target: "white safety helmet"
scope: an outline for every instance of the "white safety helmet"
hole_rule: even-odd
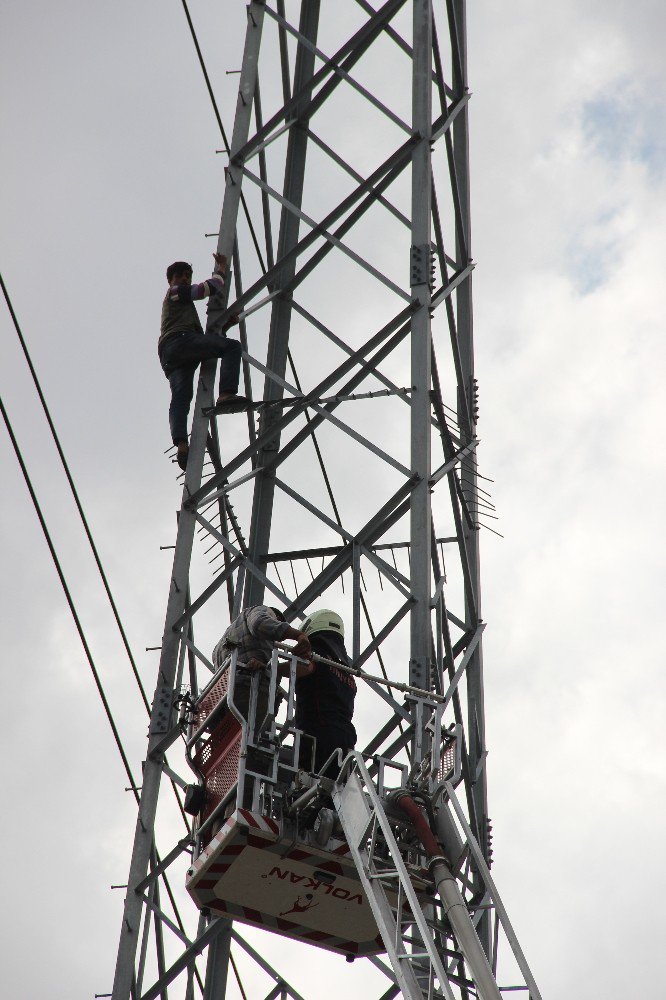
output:
[[[328,631],[338,634],[344,639],[344,626],[343,621],[339,614],[329,609],[322,609],[314,612],[306,618],[301,627],[302,632],[309,636],[315,633]]]

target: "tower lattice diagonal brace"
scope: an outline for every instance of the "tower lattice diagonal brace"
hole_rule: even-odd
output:
[[[250,0],[243,21],[230,12],[227,28],[246,32],[233,127],[220,176],[221,213],[217,250],[229,260],[225,292],[209,300],[205,335],[239,337],[246,411],[230,413],[215,405],[216,360],[202,363],[193,407],[190,449],[176,521],[175,548],[113,988],[113,1000],[243,996],[321,998],[321,977],[308,983],[308,963],[293,959],[300,949],[324,949],[351,998],[360,963],[376,980],[376,996],[497,1000],[507,988],[541,998],[493,878],[485,744],[479,542],[493,500],[480,482],[473,341],[465,0],[341,0]],[[355,691],[356,747],[336,749],[316,771],[312,737],[297,722],[303,663],[279,642],[264,669],[248,670],[241,648],[212,653],[230,623],[258,604],[279,609],[296,629],[315,609],[332,609],[342,619],[349,664],[316,661]],[[269,934],[285,938],[279,971],[267,958]]]

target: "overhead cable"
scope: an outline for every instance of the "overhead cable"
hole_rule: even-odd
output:
[[[0,283],[11,317],[28,365],[68,482],[100,575],[139,690],[147,713],[150,714],[150,706],[116,605],[96,546],[56,430],[38,378],[3,278],[0,272]],[[175,783],[171,782],[182,817],[188,830],[189,826]]]
[[[150,713],[150,707],[123,625],[95,544],[77,491],[45,398],[23,336],[3,278],[0,272],[0,284],[18,337],[45,415],[69,485],[108,598],[146,710]]]
[[[181,0],[190,31],[195,47],[208,92],[224,144],[226,153],[230,155],[230,147],[217,104],[199,43],[186,0]],[[267,272],[265,265],[244,195],[241,193],[240,198],[244,213],[249,227],[252,240],[263,272]]]
[[[119,752],[132,790],[138,803],[139,799],[135,781],[98,672],[96,667],[68,586],[38,501],[3,401],[0,396],[0,409],[27,487],[29,492],[59,578],[87,659]]]
[[[88,662],[123,764],[135,801],[139,804],[139,792],[117,727],[79,617],[41,509],[3,401],[0,396],[0,409],[17,459],[36,512],[71,613]],[[177,921],[182,932],[184,927],[173,892],[166,874],[161,874]],[[156,856],[159,862],[159,855],[156,851]]]

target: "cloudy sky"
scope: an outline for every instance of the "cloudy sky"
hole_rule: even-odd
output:
[[[666,245],[663,10],[656,2],[477,2],[469,10],[475,332],[481,409],[482,469],[490,477],[503,540],[484,532],[482,550],[490,810],[495,830],[495,876],[545,999],[659,997],[663,975],[664,707],[663,652],[658,638],[663,580],[663,324],[661,304]],[[162,626],[173,538],[179,492],[173,467],[165,457],[167,388],[154,354],[165,262],[184,256],[205,276],[223,199],[220,142],[180,2],[2,4],[2,213],[0,265],[82,499],[146,686],[152,692]],[[7,435],[2,431],[1,454],[5,714],[1,740],[4,772],[2,976],[7,996],[85,1000],[111,989],[123,893],[108,887],[126,880],[135,812],[119,758]],[[0,390],[34,481],[136,775],[144,752],[146,721],[7,311],[2,304]],[[243,3],[193,0],[192,11],[226,127],[230,133],[240,64],[244,29]],[[255,934],[247,934],[307,997],[321,996],[321,974],[340,976],[349,998],[379,994],[377,974]]]

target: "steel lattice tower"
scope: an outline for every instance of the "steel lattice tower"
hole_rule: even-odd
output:
[[[445,792],[468,858],[458,877],[483,949],[496,973],[500,940],[508,940],[509,972],[534,999],[539,996],[490,875],[491,850],[486,787],[479,531],[488,502],[478,482],[472,303],[465,0],[388,0],[378,8],[363,0],[328,6],[317,0],[252,0],[247,8],[247,28],[217,246],[231,261],[225,306],[208,307],[207,333],[218,329],[231,312],[240,312],[245,392],[258,402],[247,418],[204,416],[215,397],[215,361],[202,366],[193,414],[190,456],[184,486],[113,994],[114,1000],[167,996],[224,997],[232,941],[252,954],[277,983],[268,997],[300,995],[241,938],[236,926],[179,898],[192,843],[168,788],[190,782],[179,747],[178,698],[185,687],[195,694],[211,680],[210,643],[243,608],[271,599],[296,623],[316,606],[338,607],[346,620],[354,665],[438,695],[444,723],[456,737],[461,795]],[[432,705],[370,681],[358,690],[359,748],[414,771],[433,741]],[[447,959],[450,982],[433,995],[470,997],[459,954]],[[382,966],[392,983],[383,997],[400,993],[389,967]]]

